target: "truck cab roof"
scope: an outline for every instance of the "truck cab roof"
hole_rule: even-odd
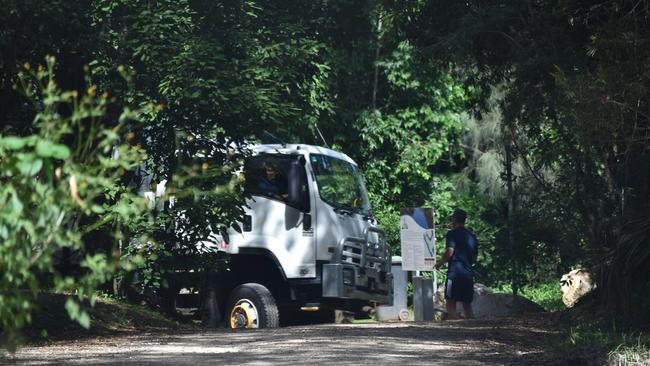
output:
[[[331,149],[318,146],[303,144],[288,144],[284,145],[278,144],[264,144],[262,145],[254,145],[251,149],[254,153],[261,154],[269,153],[272,154],[302,154],[300,155],[317,154],[324,155],[340,159],[348,162],[356,166],[357,165],[355,161],[345,154]]]

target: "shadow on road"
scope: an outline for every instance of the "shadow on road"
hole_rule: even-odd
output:
[[[326,325],[245,331],[232,331],[225,329],[197,332],[178,332],[174,334],[145,334],[134,336],[105,338],[53,344],[49,346],[25,348],[10,358],[0,358],[0,363],[21,364],[70,364],[105,365],[118,363],[128,365],[196,365],[201,364],[252,365],[285,364],[386,365],[454,365],[527,364],[531,365],[548,364],[544,350],[545,342],[558,333],[540,327],[537,322],[518,319],[493,319],[487,320],[453,321],[442,323],[390,323],[372,324]]]

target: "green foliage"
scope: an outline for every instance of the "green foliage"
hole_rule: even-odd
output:
[[[119,239],[121,225],[147,220],[147,215],[142,215],[147,203],[131,194],[123,179],[124,172],[135,169],[145,157],[141,149],[120,140],[120,134],[128,123],[136,122],[140,112],[124,109],[118,120],[104,121],[104,116],[110,104],[106,94],[101,92],[88,80],[87,93],[60,90],[54,78],[55,57],[48,57],[46,67],[39,66],[33,71],[28,63],[19,74],[17,87],[25,96],[36,112],[33,124],[35,133],[27,136],[0,135],[0,173],[3,184],[0,188],[0,200],[6,203],[0,207],[0,234],[3,244],[0,248],[0,318],[5,339],[10,348],[14,348],[18,330],[31,321],[35,298],[40,289],[52,284],[57,291],[73,292],[76,296],[65,303],[70,317],[86,328],[91,324],[88,314],[79,304],[85,300],[94,303],[96,286],[110,279],[119,262],[99,251],[99,246],[84,242],[84,236],[101,228],[112,240]],[[80,252],[83,258],[79,264],[82,271],[75,277],[54,270],[61,267],[63,259],[55,260],[65,250]]]
[[[563,343],[560,344],[558,352],[564,354],[569,354],[574,356],[583,355],[582,357],[589,359],[593,359],[600,364],[615,365],[642,365],[648,362],[649,357],[648,348],[650,341],[647,336],[643,334],[622,332],[611,325],[604,322],[590,320],[592,321],[584,321],[577,325],[568,327],[562,337]]]
[[[647,272],[650,265],[650,221],[646,220],[632,222],[625,227],[616,245],[607,256],[610,268],[625,268],[621,271],[611,271],[600,274],[600,280],[609,285],[602,290],[602,297],[607,300],[608,309],[616,314],[625,321],[633,319],[643,324],[650,324],[650,315],[646,310],[650,305],[650,296],[646,295],[650,288],[650,284],[647,280]]]
[[[63,1],[10,3],[0,17],[0,23],[7,26],[0,30],[0,92],[4,103],[0,103],[0,115],[8,117],[1,130],[21,137],[35,133],[34,108],[24,108],[24,97],[11,90],[17,64],[38,62],[48,52],[56,54],[60,65],[60,82],[69,90],[86,90],[82,68],[91,74],[97,84],[95,92],[110,91],[111,107],[101,111],[107,120],[117,120],[125,106],[145,109],[139,115],[140,124],[130,124],[123,130],[115,131],[121,140],[146,151],[146,169],[153,173],[152,184],[166,181],[167,195],[158,199],[157,205],[174,195],[176,204],[153,214],[153,225],[141,225],[137,219],[125,223],[124,230],[130,233],[143,231],[152,239],[135,244],[132,240],[123,240],[125,260],[133,266],[141,267],[151,285],[163,286],[164,269],[175,245],[193,249],[196,241],[205,241],[210,231],[221,231],[235,222],[242,214],[244,195],[232,174],[244,153],[243,142],[263,139],[262,130],[267,129],[284,138],[301,142],[313,142],[314,123],[319,122],[326,132],[349,128],[334,119],[334,113],[354,115],[363,96],[364,74],[356,72],[365,68],[368,38],[369,5],[343,0],[329,4],[293,2],[280,4],[257,1],[160,1],[152,3],[117,0],[103,0],[90,3],[72,3]],[[96,229],[109,227],[115,217],[104,213],[101,220],[90,224],[88,233],[96,236],[88,240],[103,239]],[[125,169],[124,181],[141,179],[135,169]],[[73,141],[66,137],[65,145],[72,149],[82,148],[84,141]],[[20,162],[19,167],[28,173],[39,167]],[[120,74],[129,75],[126,84]],[[90,152],[95,146],[87,139]],[[92,205],[97,212],[102,205]],[[38,27],[25,26],[38,23]]]
[[[265,141],[265,129],[288,141],[321,144],[314,134],[318,123],[326,139],[354,158],[364,172],[376,217],[386,230],[395,254],[399,252],[399,207],[430,206],[436,208],[438,243],[443,244],[450,211],[459,206],[470,212],[467,226],[477,234],[481,247],[476,280],[495,287],[511,281],[511,261],[519,262],[516,283],[548,283],[573,265],[601,265],[603,301],[632,324],[647,319],[633,304],[647,305],[647,224],[650,190],[648,72],[650,53],[647,43],[649,8],[645,2],[623,0],[597,4],[553,0],[512,2],[405,1],[383,2],[340,0],[321,2],[241,0],[228,2],[200,0],[142,2],[123,0],[80,2],[55,0],[47,2],[10,2],[0,14],[0,77],[1,153],[0,230],[3,277],[0,311],[4,320],[16,315],[16,325],[28,322],[32,296],[47,280],[40,278],[54,266],[51,254],[59,248],[82,251],[86,259],[81,262],[88,279],[55,278],[59,290],[78,288],[79,296],[91,296],[89,288],[115,274],[114,242],[122,238],[124,265],[140,268],[147,286],[164,287],[165,271],[177,245],[193,250],[195,243],[234,224],[241,215],[245,196],[233,174],[246,154],[245,141]],[[511,144],[515,160],[515,248],[507,247],[503,144]],[[166,207],[147,216],[140,213],[149,204],[133,196],[126,183],[138,181],[142,162],[152,174],[152,186],[165,180],[168,193],[153,204]],[[551,307],[557,293],[544,286],[522,288]],[[53,66],[32,68],[49,52],[58,58],[58,87],[51,78]],[[85,324],[83,308],[70,303],[68,312]],[[146,234],[148,240],[126,241],[125,235]],[[331,187],[344,191],[346,186],[339,181]],[[16,79],[17,65],[24,65],[22,75]]]
[[[515,155],[525,169],[516,174],[517,247],[509,254],[524,265],[531,263],[557,274],[571,264],[598,265],[606,276],[601,283],[610,295],[602,297],[603,303],[628,318],[628,324],[642,324],[648,318],[636,311],[633,302],[618,303],[640,293],[635,302],[647,303],[647,291],[637,291],[644,288],[648,270],[631,277],[622,259],[632,250],[637,260],[628,262],[636,268],[647,259],[638,248],[643,240],[628,240],[627,233],[638,228],[634,223],[650,213],[648,166],[650,162],[646,130],[650,124],[648,73],[643,70],[650,57],[645,36],[650,28],[648,3],[624,0],[600,4],[551,0],[540,1],[473,3],[449,1],[406,1],[394,6],[404,17],[397,18],[400,27],[408,33],[411,42],[427,52],[435,60],[451,60],[465,69],[481,97],[473,111],[477,114],[490,110],[489,95],[494,85],[502,85],[502,135],[510,140]],[[529,279],[540,276],[532,266],[522,268],[521,277]],[[620,284],[628,281],[631,286],[620,292]],[[553,259],[551,264],[537,260],[543,256]]]
[[[292,4],[277,5],[248,1],[223,2],[203,1],[162,1],[152,4],[120,0],[105,0],[94,3],[91,14],[93,31],[102,31],[91,67],[103,86],[126,96],[126,100],[136,105],[146,105],[152,100],[164,107],[134,132],[135,138],[148,152],[147,170],[153,173],[153,183],[166,182],[166,194],[175,198],[174,206],[156,214],[157,226],[165,229],[150,233],[157,241],[151,251],[159,261],[170,257],[172,247],[182,246],[184,250],[194,251],[196,242],[206,241],[210,232],[224,231],[243,215],[244,195],[233,175],[245,153],[244,143],[261,139],[265,128],[286,139],[312,134],[314,123],[326,118],[332,111],[332,97],[329,92],[330,70],[328,52],[314,25],[303,22],[295,14],[316,16],[322,10],[318,5]],[[111,67],[121,63],[133,79],[131,89],[116,85]],[[317,25],[325,20],[317,19]]]
[[[439,69],[419,67],[426,61],[419,59],[414,47],[407,42],[401,42],[387,59],[378,63],[385,73],[388,85],[385,98],[381,101],[379,109],[363,112],[358,124],[364,144],[362,149],[365,175],[369,182],[369,190],[382,197],[383,202],[400,202],[412,206],[416,206],[422,203],[432,189],[431,184],[435,169],[443,158],[452,159],[459,153],[454,151],[462,130],[459,113],[466,100],[465,91],[461,84],[451,76],[446,68]]]
[[[368,187],[379,222],[386,230],[395,254],[399,253],[399,208],[404,207],[418,207],[431,206],[435,208],[437,218],[446,217],[457,205],[464,204],[455,192],[455,188],[446,177],[442,176],[453,162],[463,155],[457,148],[463,128],[459,114],[467,98],[465,87],[452,75],[449,66],[430,63],[406,40],[396,44],[386,57],[378,61],[377,65],[385,78],[386,88],[381,91],[377,110],[364,110],[357,123],[363,143],[361,150],[361,161]],[[438,231],[438,242],[441,243],[440,235],[444,235],[445,230],[442,226]],[[458,201],[452,202],[452,195]]]

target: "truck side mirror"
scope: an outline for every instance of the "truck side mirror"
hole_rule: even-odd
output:
[[[301,199],[302,175],[300,169],[303,169],[298,160],[296,160],[291,162],[289,171],[288,180],[288,204],[295,207],[301,207]]]

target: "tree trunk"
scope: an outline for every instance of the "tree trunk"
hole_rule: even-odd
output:
[[[511,146],[509,142],[507,142],[505,147],[506,159],[505,163],[507,191],[507,212],[508,240],[512,263],[511,268],[511,283],[513,294],[517,296],[518,290],[518,284],[517,280],[518,268],[518,256],[515,244],[513,219],[514,213],[514,196],[513,185],[512,162],[512,157]]]

